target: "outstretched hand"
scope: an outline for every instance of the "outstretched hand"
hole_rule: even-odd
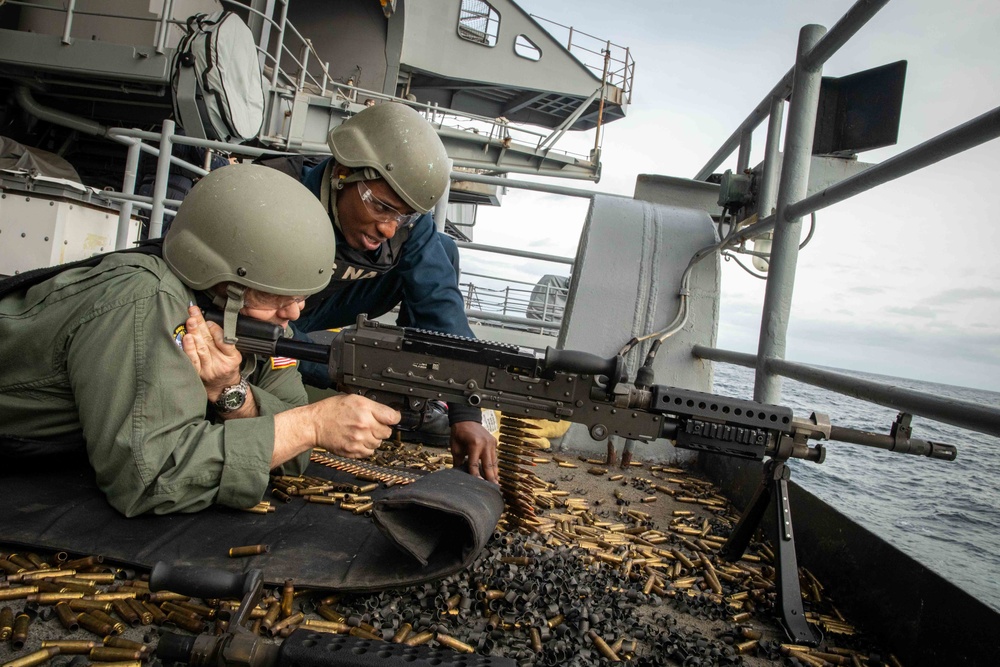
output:
[[[450,447],[455,468],[466,467],[469,473],[476,477],[483,478],[491,482],[499,484],[498,470],[497,443],[493,435],[479,423],[474,421],[456,422],[451,427]]]

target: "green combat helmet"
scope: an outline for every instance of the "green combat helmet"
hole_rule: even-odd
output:
[[[329,132],[328,143],[337,164],[356,169],[364,169],[364,179],[383,178],[398,195],[415,211],[425,213],[431,211],[446,189],[450,178],[450,161],[443,145],[432,126],[410,107],[397,103],[382,103],[365,109]]]
[[[213,171],[199,181],[184,200],[164,241],[163,259],[183,283],[194,290],[206,290],[222,283],[229,283],[226,296],[216,300],[226,311],[224,330],[227,340],[235,340],[235,316],[242,306],[245,287],[272,294],[291,296],[309,295],[321,291],[330,281],[335,253],[335,235],[324,208],[307,188],[294,179],[274,169],[256,165],[229,165]]]

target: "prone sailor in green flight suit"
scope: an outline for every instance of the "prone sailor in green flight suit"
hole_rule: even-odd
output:
[[[309,405],[294,360],[241,354],[225,341],[223,329],[202,319],[201,308],[213,304],[227,313],[226,332],[231,335],[237,312],[284,326],[297,318],[306,296],[323,290],[330,280],[330,258],[335,255],[335,237],[324,208],[301,183],[275,170],[253,165],[231,165],[212,172],[196,185],[184,202],[163,245],[162,254],[110,253],[94,266],[72,268],[0,298],[0,456],[9,459],[84,449],[107,501],[124,514],[194,512],[216,503],[238,508],[253,506],[263,497],[272,468],[295,474],[304,469],[313,446],[354,458],[370,455],[401,417],[397,411],[356,395],[337,395]]]

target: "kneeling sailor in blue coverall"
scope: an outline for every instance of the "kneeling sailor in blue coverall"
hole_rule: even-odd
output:
[[[362,312],[374,319],[400,305],[398,324],[473,338],[465,313],[456,273],[457,249],[452,239],[436,231],[430,212],[447,189],[451,169],[445,148],[431,125],[411,108],[394,102],[370,106],[332,130],[327,140],[333,157],[303,172],[302,181],[321,201],[335,228],[337,246],[333,277],[327,288],[307,299],[302,317],[292,325],[299,334],[351,325]],[[497,482],[496,439],[482,426],[480,409],[449,403],[450,445],[456,467],[465,466],[472,475]],[[307,385],[329,387],[327,369],[319,364],[303,363],[300,368]]]

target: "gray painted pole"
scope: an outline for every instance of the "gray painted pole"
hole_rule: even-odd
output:
[[[162,229],[164,202],[167,190],[167,180],[169,175],[173,138],[175,130],[175,121],[167,119],[163,121],[161,138],[159,148],[160,153],[157,160],[157,165],[152,198],[152,208],[149,225],[148,238],[152,239],[161,237]]]
[[[433,210],[433,217],[435,228],[438,232],[444,232],[447,215],[451,185],[451,180],[449,179],[446,184],[445,190],[443,194],[436,204]],[[447,169],[449,174],[453,172],[451,162],[450,158]]]
[[[993,407],[958,399],[943,398],[939,396],[873,381],[805,364],[781,360],[771,360],[768,365],[776,372],[787,378],[826,389],[840,394],[989,435],[1000,436],[1000,408]],[[698,358],[753,368],[756,364],[756,356],[749,354],[697,345],[692,348],[692,354]]]
[[[128,148],[122,190],[124,194],[130,195],[134,194],[139,160],[141,149],[139,140],[131,140]],[[133,207],[132,202],[127,201],[121,205],[117,230],[115,250],[125,249],[128,245],[128,235]]]
[[[772,100],[765,143],[765,151],[758,203],[758,219],[771,214],[776,203],[780,170],[778,161],[781,130],[784,118],[784,100],[775,96]]]
[[[822,74],[822,65],[809,71],[804,65],[805,57],[827,31],[823,26],[807,25],[800,30],[796,63],[793,76],[793,90],[789,109],[783,165],[779,182],[776,217],[779,222],[775,227],[760,330],[754,397],[756,401],[778,403],[781,397],[781,379],[767,368],[767,360],[773,358],[784,359],[787,329],[794,284],[801,227],[801,218],[785,221],[784,211],[787,206],[804,198],[807,193],[810,163]]]

